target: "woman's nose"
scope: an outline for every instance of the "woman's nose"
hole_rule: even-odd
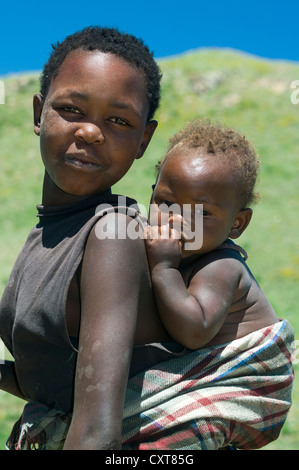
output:
[[[75,137],[79,140],[84,141],[87,143],[104,143],[105,139],[101,130],[98,126],[92,123],[81,123],[81,126],[77,129],[75,133]]]

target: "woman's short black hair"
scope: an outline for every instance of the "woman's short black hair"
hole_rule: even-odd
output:
[[[115,28],[111,28],[95,26],[90,26],[67,37],[63,41],[51,46],[53,50],[48,61],[45,65],[40,78],[40,92],[44,99],[46,97],[50,86],[51,80],[57,76],[60,66],[69,53],[77,49],[82,49],[88,51],[98,50],[105,53],[110,53],[122,58],[134,66],[141,70],[144,76],[146,85],[146,94],[148,98],[150,106],[148,120],[152,119],[159,105],[160,97],[160,84],[162,76],[160,69],[153,57],[153,53],[149,50],[148,46],[144,44],[143,40],[129,34],[121,32]]]

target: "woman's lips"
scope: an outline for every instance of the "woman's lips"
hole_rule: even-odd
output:
[[[65,161],[70,164],[78,168],[82,169],[95,170],[100,168],[104,168],[100,164],[96,163],[92,158],[88,156],[76,155],[66,155],[65,157]]]

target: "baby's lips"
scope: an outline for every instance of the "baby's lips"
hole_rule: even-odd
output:
[[[195,235],[192,236],[192,238],[190,238],[190,234],[188,237],[184,232],[181,232],[181,239],[183,243],[192,243],[194,241]]]

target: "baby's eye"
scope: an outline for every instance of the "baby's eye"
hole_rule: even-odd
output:
[[[155,202],[158,206],[163,205],[167,205],[165,206],[169,207],[173,205],[173,202],[167,200],[159,199],[158,200],[156,197]]]
[[[202,213],[203,216],[207,216],[211,215],[211,213],[205,210],[203,210]]]
[[[208,216],[212,214],[206,210],[202,208],[201,209],[197,209],[196,208],[195,213],[200,215],[203,216]]]
[[[173,202],[166,200],[164,200],[160,202],[160,204],[164,204],[169,207],[174,204],[173,203]]]

